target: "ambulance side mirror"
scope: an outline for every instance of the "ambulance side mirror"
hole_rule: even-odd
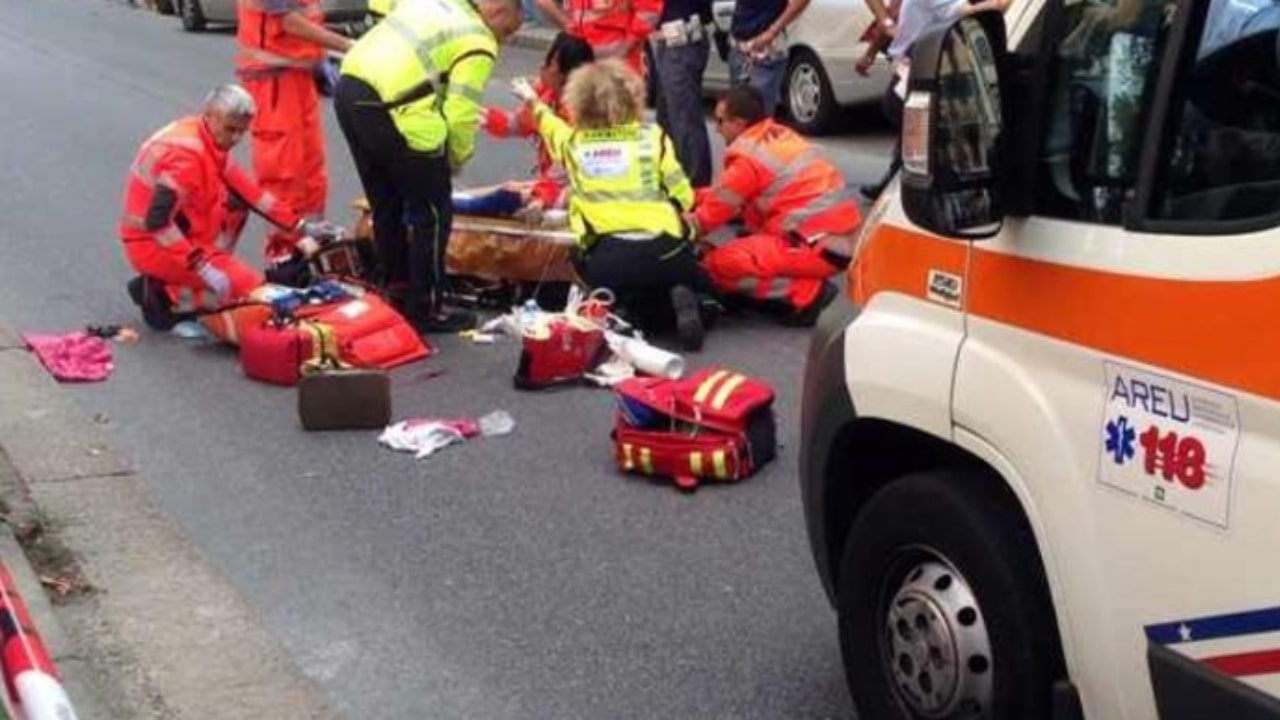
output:
[[[901,193],[904,210],[914,224],[941,235],[972,240],[989,238],[1000,231],[1003,218],[999,176],[1005,139],[1005,112],[1000,73],[1007,59],[1004,19],[998,11],[967,16],[922,37],[914,44],[903,117]]]

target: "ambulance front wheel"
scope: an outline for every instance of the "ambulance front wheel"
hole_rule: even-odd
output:
[[[897,720],[980,718],[988,720],[1014,720],[1049,717],[1052,684],[1064,675],[1061,651],[1046,582],[1032,534],[1013,498],[989,478],[964,472],[942,470],[903,477],[881,488],[858,513],[846,540],[837,587],[840,639],[848,683],[860,717]]]

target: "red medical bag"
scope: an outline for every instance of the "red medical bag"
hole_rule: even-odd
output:
[[[613,434],[616,461],[625,472],[672,478],[680,490],[695,491],[700,479],[729,482],[747,478],[776,456],[776,427],[772,409],[774,392],[766,383],[728,369],[710,367],[680,381],[663,378],[631,378],[614,387],[618,407]]]
[[[560,316],[536,328],[528,329],[523,333],[521,354],[513,381],[516,388],[527,390],[547,388],[555,385],[577,381],[597,365],[606,346],[603,329],[590,320],[575,316]]]
[[[313,322],[293,322],[282,324],[272,322],[260,326],[246,329],[240,339],[239,354],[240,361],[244,374],[253,379],[277,385],[292,386],[297,384],[301,376],[301,369],[304,364],[318,359],[320,351],[319,330]]]
[[[323,323],[331,328],[336,336],[338,357],[344,363],[359,368],[389,369],[428,357],[432,351],[413,327],[381,297],[371,292],[366,292],[359,297],[322,305],[305,305],[295,310],[296,317]]]

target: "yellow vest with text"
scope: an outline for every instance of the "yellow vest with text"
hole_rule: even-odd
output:
[[[570,180],[569,207],[570,225],[582,246],[589,247],[601,235],[632,233],[688,237],[681,215],[693,206],[693,190],[676,157],[671,140],[657,125],[639,123],[604,129],[574,129],[545,105],[539,104],[536,113],[540,132],[552,157],[564,166]]]
[[[387,15],[354,44],[344,58],[340,72],[368,83],[388,106],[394,123],[414,151],[429,152],[447,150],[452,167],[459,167],[473,155],[480,114],[482,93],[497,59],[497,41],[476,10],[467,0],[394,0]],[[433,92],[424,91],[430,81]]]

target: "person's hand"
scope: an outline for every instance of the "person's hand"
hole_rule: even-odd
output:
[[[196,270],[197,275],[207,288],[215,294],[220,302],[225,302],[230,299],[231,291],[231,285],[230,280],[226,274],[209,263],[204,261]]]
[[[540,200],[535,199],[528,202],[513,214],[514,217],[530,225],[537,225],[541,224],[545,210],[544,203]]]
[[[767,52],[778,37],[781,31],[771,26],[746,42],[746,47],[749,53],[756,54],[763,54]]]
[[[518,98],[524,102],[532,103],[538,99],[537,93],[527,79],[523,77],[516,77],[511,82],[511,92]]]
[[[341,226],[327,220],[312,220],[304,219],[299,224],[297,229],[303,235],[314,239],[322,245],[340,240],[346,235],[346,230]]]
[[[296,250],[300,253],[303,258],[309,260],[317,254],[321,250],[322,246],[318,240],[310,236],[303,236],[295,245]]]
[[[865,77],[869,76],[870,70],[874,63],[875,57],[874,53],[868,52],[858,59],[855,65],[855,72],[859,75]]]

